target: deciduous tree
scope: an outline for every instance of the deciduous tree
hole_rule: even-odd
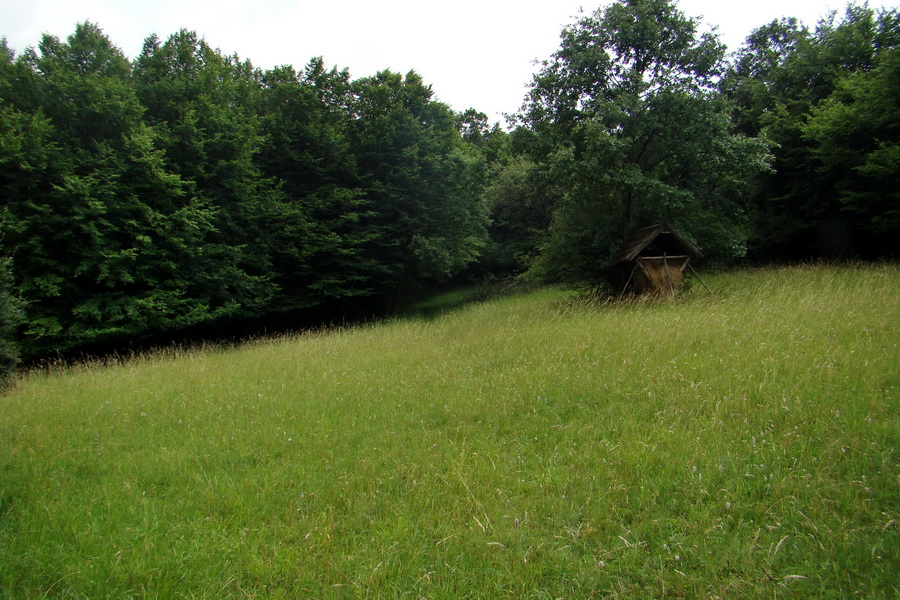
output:
[[[793,259],[824,255],[828,256],[879,255],[888,248],[872,235],[890,202],[881,202],[869,195],[855,195],[850,189],[873,184],[878,188],[880,178],[892,176],[878,167],[866,174],[857,162],[845,163],[838,160],[837,145],[849,148],[836,116],[841,110],[852,114],[854,142],[863,153],[873,149],[881,139],[875,134],[892,110],[885,104],[886,114],[861,109],[872,102],[884,104],[867,90],[871,72],[900,44],[900,14],[896,9],[876,11],[865,5],[849,5],[840,20],[835,12],[822,19],[812,33],[794,19],[778,20],[757,29],[750,35],[721,83],[724,93],[736,104],[736,118],[743,131],[751,135],[763,135],[774,143],[772,170],[755,178],[752,197],[751,254],[758,259]],[[862,100],[860,110],[850,108],[857,95]],[[815,125],[806,125],[812,114],[817,114]],[[866,245],[859,234],[868,227]],[[883,135],[892,136],[889,126]],[[886,77],[886,70],[877,77]]]
[[[630,229],[659,221],[671,222],[715,256],[726,257],[741,253],[743,240],[742,193],[746,177],[765,166],[765,144],[735,132],[727,108],[714,87],[724,68],[724,48],[714,35],[699,33],[697,20],[685,16],[670,0],[620,0],[563,30],[561,48],[543,66],[535,78],[520,120],[532,134],[532,155],[565,190],[565,196],[555,209],[553,227],[537,266],[546,277],[570,280],[599,280]]]
[[[403,76],[385,70],[375,76],[354,81],[353,121],[350,133],[370,211],[364,222],[371,230],[371,241],[367,243],[367,256],[377,261],[379,286],[384,290],[426,279],[452,276],[475,259],[485,242],[487,218],[482,192],[486,170],[481,154],[465,144],[456,126],[455,115],[447,106],[434,100],[432,91],[415,71]]]

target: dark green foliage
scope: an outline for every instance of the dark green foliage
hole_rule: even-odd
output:
[[[865,6],[849,5],[842,21],[837,21],[835,13],[822,21],[813,33],[792,19],[772,22],[751,33],[722,84],[722,90],[738,106],[734,116],[744,132],[763,135],[775,143],[773,169],[754,181],[751,253],[759,259],[796,258],[815,256],[876,256],[891,252],[887,234],[892,222],[891,179],[891,145],[896,143],[896,118],[895,83],[890,82],[891,57],[900,41],[900,16],[896,9],[877,12]]]
[[[3,184],[14,191],[3,198],[11,225],[4,241],[12,254],[19,292],[27,302],[27,321],[23,342],[27,355],[37,355],[111,341],[133,340],[222,318],[258,301],[259,291],[235,258],[237,250],[229,244],[214,244],[222,226],[221,209],[195,190],[194,183],[172,169],[165,150],[165,130],[146,124],[127,60],[94,25],[79,25],[66,44],[48,36],[42,42],[40,55],[25,55],[16,66],[29,65],[35,107],[23,102],[5,109],[3,134],[16,140],[17,153],[4,156]]]
[[[896,47],[880,52],[873,69],[852,73],[839,80],[834,93],[814,108],[802,128],[804,139],[811,144],[811,152],[819,166],[819,173],[830,181],[843,211],[852,214],[869,234],[893,242],[900,233],[900,93],[900,49]]]
[[[264,175],[279,178],[285,198],[284,215],[293,215],[293,220],[276,233],[272,259],[277,283],[282,293],[277,300],[278,310],[298,308],[336,299],[366,296],[374,293],[372,261],[364,254],[365,245],[372,235],[361,222],[371,211],[347,134],[349,123],[346,117],[350,100],[350,81],[348,71],[326,70],[321,59],[313,59],[300,74],[290,67],[278,67],[262,76],[261,127],[264,138],[258,160]]]
[[[490,229],[491,241],[482,260],[489,265],[493,273],[504,274],[526,272],[538,256],[538,249],[543,241],[552,220],[552,212],[559,195],[559,189],[542,177],[543,172],[531,159],[518,154],[496,165],[485,194],[491,208],[492,222]]]
[[[536,75],[515,131],[507,134],[474,108],[457,114],[438,101],[420,75],[383,72],[359,80],[314,58],[300,72],[287,65],[263,72],[235,55],[225,55],[188,30],[163,40],[151,35],[132,64],[95,24],[81,23],[65,42],[49,35],[17,57],[0,42],[0,256],[9,257],[0,267],[0,370],[12,365],[14,331],[25,359],[176,335],[191,328],[222,329],[256,317],[285,322],[303,310],[368,316],[384,310],[398,293],[458,275],[527,273],[547,279],[596,284],[608,276],[609,261],[631,229],[667,220],[714,258],[731,260],[750,248],[756,256],[795,257],[812,248],[837,254],[861,251],[834,232],[866,236],[870,253],[879,254],[898,233],[898,76],[898,13],[851,6],[842,22],[830,17],[813,34],[792,19],[774,22],[755,31],[729,68],[721,44],[667,0],[619,0],[565,29],[560,48]],[[765,171],[768,148],[774,149],[773,169]]]
[[[369,213],[362,223],[372,232],[366,245],[366,254],[375,261],[380,289],[387,290],[418,280],[447,277],[459,271],[476,258],[485,241],[486,211],[481,195],[486,170],[481,155],[469,144],[464,143],[456,126],[456,117],[447,106],[432,100],[432,92],[417,73],[411,72],[405,76],[385,70],[375,76],[354,82],[350,138],[369,203]]]
[[[12,288],[12,279],[8,260],[0,260],[0,389],[8,385],[9,380],[19,361],[19,350],[15,338],[16,330],[23,320],[23,315],[21,309],[21,300],[14,295]]]
[[[765,143],[734,132],[728,109],[712,85],[724,68],[724,48],[713,36],[698,34],[696,20],[685,17],[669,0],[622,0],[583,19],[563,32],[561,47],[536,76],[521,119],[530,134],[528,151],[545,173],[564,193],[553,209],[553,222],[534,270],[544,278],[592,283],[602,279],[612,259],[631,229],[667,220],[721,259],[739,255],[743,252],[742,192],[748,176],[765,167]]]
[[[6,226],[1,249],[12,257],[14,287],[27,304],[21,343],[27,357],[140,341],[199,327],[227,326],[241,320],[393,293],[398,286],[455,274],[478,255],[484,232],[482,150],[464,140],[449,108],[432,100],[430,90],[415,73],[403,78],[387,73],[352,83],[347,72],[327,68],[316,58],[300,73],[286,66],[263,73],[235,56],[224,56],[191,31],[179,31],[164,42],[151,35],[133,66],[95,24],[84,23],[64,42],[46,35],[37,48],[15,57],[3,43],[0,54],[0,185]]]
[[[283,209],[283,196],[274,180],[263,177],[254,160],[263,142],[254,105],[259,85],[251,66],[235,57],[224,57],[191,32],[180,31],[161,44],[153,37],[148,39],[134,69],[137,94],[147,111],[146,120],[160,133],[167,169],[184,180],[187,192],[212,210],[203,246],[204,252],[194,263],[195,274],[201,281],[200,291],[213,318],[255,316],[263,312],[278,290],[271,280],[271,239],[292,216]]]

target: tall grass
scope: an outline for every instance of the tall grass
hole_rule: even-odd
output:
[[[161,353],[114,365],[29,373],[0,402],[0,596],[7,598],[302,598],[892,598],[900,596],[900,409],[898,398],[900,271],[893,265],[861,267],[811,266],[720,275],[707,281],[715,295],[700,291],[675,301],[598,303],[561,291],[548,290],[464,307],[435,316],[263,341],[235,349]]]

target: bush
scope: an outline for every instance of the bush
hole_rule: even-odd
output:
[[[18,346],[15,341],[16,332],[18,327],[23,321],[23,314],[21,308],[21,301],[12,291],[9,259],[0,259],[0,387],[6,387],[19,362]]]

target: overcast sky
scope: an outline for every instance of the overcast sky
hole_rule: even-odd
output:
[[[348,67],[353,78],[367,76],[387,68],[404,73],[414,68],[433,89],[437,98],[458,110],[474,107],[496,121],[518,109],[535,68],[534,61],[548,58],[558,47],[560,29],[578,19],[580,9],[590,13],[610,0],[458,0],[435,2],[427,0],[221,0],[213,1],[187,0],[0,0],[0,34],[16,52],[37,44],[44,32],[64,39],[73,32],[76,22],[94,21],[130,59],[139,54],[144,38],[155,32],[162,40],[183,27],[195,31],[226,54],[237,53],[262,69],[288,63],[301,68],[311,57],[322,56],[328,66]],[[679,0],[680,10],[716,28],[730,50],[736,49],[751,30],[782,16],[794,16],[811,27],[832,8],[844,12],[845,0]],[[872,7],[896,5],[895,3],[870,1]]]

